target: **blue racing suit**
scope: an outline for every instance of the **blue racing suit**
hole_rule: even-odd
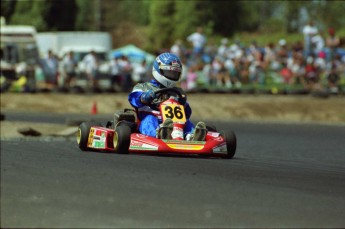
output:
[[[133,89],[131,93],[129,94],[128,99],[131,105],[137,110],[138,114],[138,119],[140,120],[139,131],[141,133],[152,137],[156,137],[156,130],[162,122],[162,118],[160,114],[159,108],[155,105],[151,104],[143,104],[141,101],[141,97],[142,93],[149,90],[156,91],[165,88],[159,82],[153,79],[149,82],[141,83],[136,84]],[[194,125],[189,119],[191,115],[192,111],[187,101],[184,106],[187,120],[185,124],[184,131],[184,136],[194,132]]]

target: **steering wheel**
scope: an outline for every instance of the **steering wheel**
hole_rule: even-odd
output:
[[[172,88],[165,88],[158,90],[154,92],[156,97],[156,98],[153,103],[157,105],[168,99],[171,96],[176,96],[179,98],[186,98],[186,95],[183,90],[179,88],[174,87]]]

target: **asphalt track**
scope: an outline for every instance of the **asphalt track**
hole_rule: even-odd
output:
[[[292,228],[345,228],[345,126],[301,124],[281,124],[230,122],[215,124],[222,129],[233,129],[238,136],[238,149],[234,159],[206,159],[194,157],[161,156],[151,155],[122,155],[105,153],[83,152],[79,150],[74,138],[34,138],[23,140],[1,140],[1,227],[34,228],[133,228]]]

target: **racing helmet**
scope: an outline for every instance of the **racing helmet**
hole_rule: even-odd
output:
[[[174,87],[176,83],[180,80],[181,76],[182,69],[182,65],[180,60],[179,57],[174,54],[170,53],[161,53],[155,60],[153,64],[152,73],[154,78],[161,84],[165,87],[169,88]]]

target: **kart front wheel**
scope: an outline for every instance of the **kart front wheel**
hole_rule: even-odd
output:
[[[120,125],[122,126],[117,126],[115,132],[114,131],[113,143],[115,152],[119,153],[120,154],[127,154],[129,153],[130,139],[131,133],[131,129],[129,126],[125,125]]]
[[[226,131],[224,135],[226,142],[227,150],[227,154],[223,157],[227,159],[232,159],[234,156],[236,151],[237,143],[236,135],[231,131]]]
[[[96,122],[82,122],[79,127],[78,129],[77,136],[77,142],[80,149],[84,151],[91,150],[91,149],[87,147],[88,141],[90,129],[93,126],[100,126],[100,123]]]

